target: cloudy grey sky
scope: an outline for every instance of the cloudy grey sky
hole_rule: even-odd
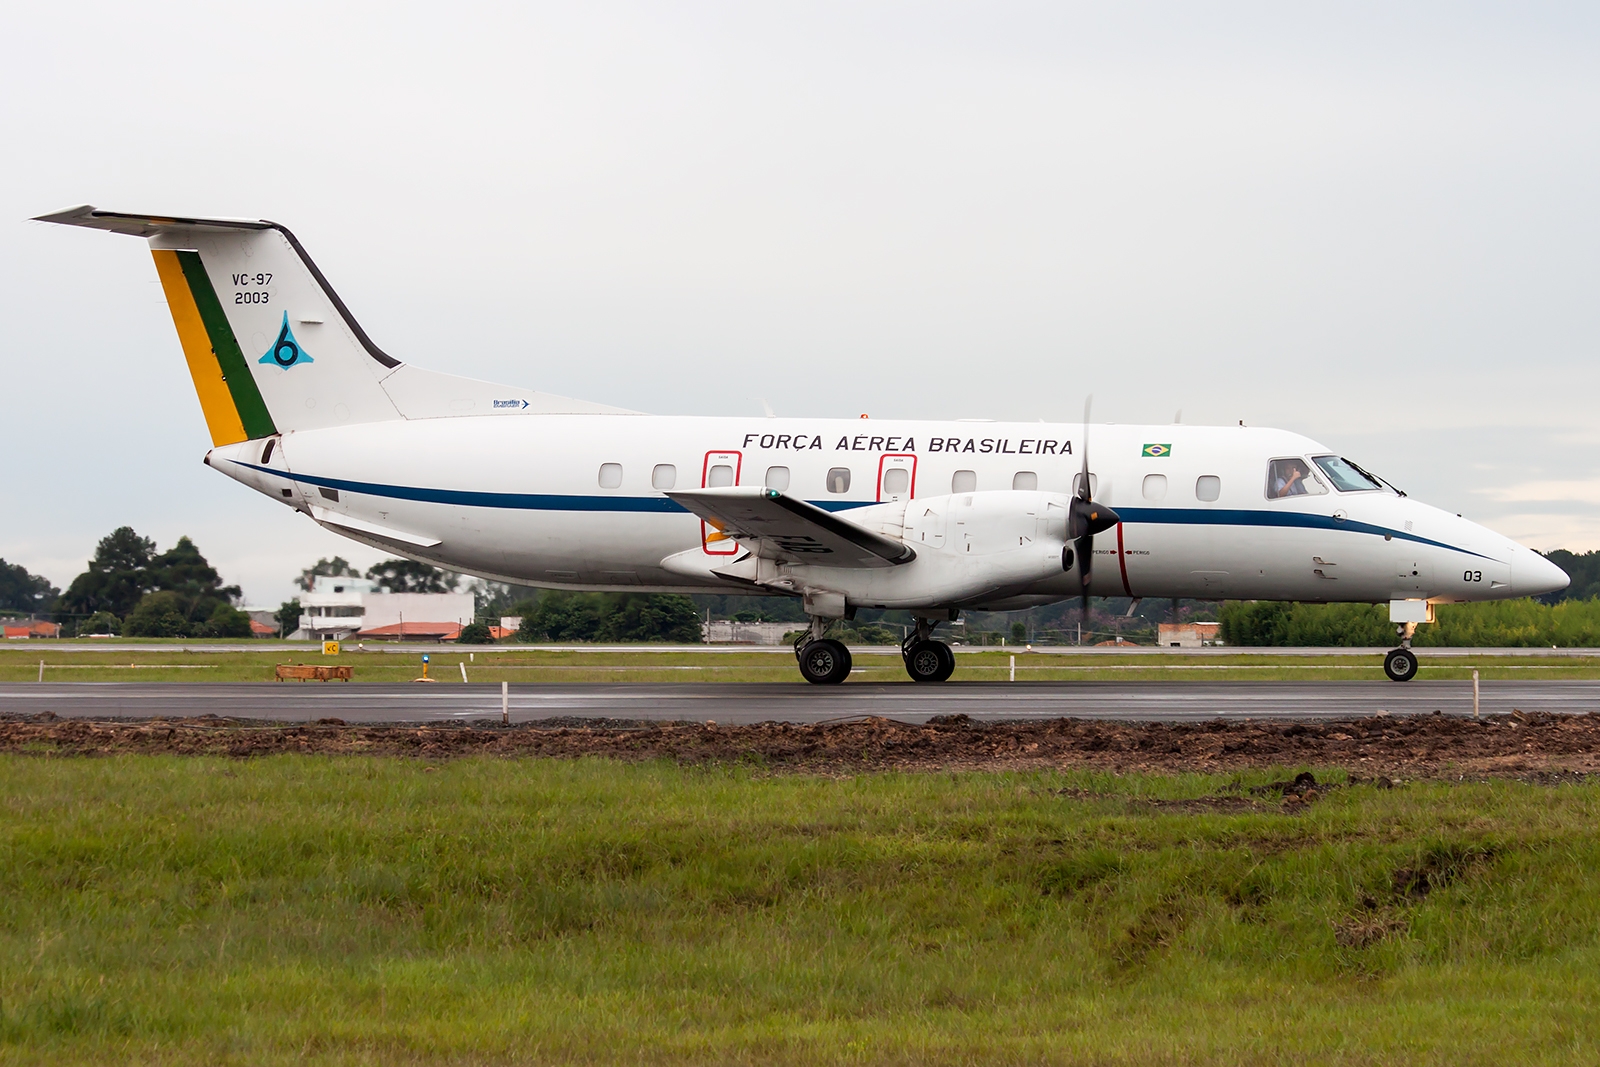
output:
[[[335,551],[366,564],[377,557],[200,466],[208,438],[144,242],[24,222],[28,216],[84,201],[117,210],[266,217],[292,226],[378,344],[415,364],[665,413],[756,414],[763,396],[782,414],[1075,419],[1089,391],[1103,420],[1271,424],[1309,433],[1420,496],[1540,548],[1600,548],[1600,304],[1600,6],[1575,4],[983,3],[197,4],[9,3],[0,15],[0,296],[6,493],[0,555],[65,585],[109,529],[127,523],[166,546],[187,532],[252,602],[277,603],[301,567]]]

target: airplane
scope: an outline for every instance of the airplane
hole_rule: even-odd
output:
[[[1422,503],[1321,443],[1285,430],[1238,426],[1096,425],[1077,423],[661,416],[425,370],[379,349],[287,227],[265,220],[136,215],[78,206],[35,219],[147,239],[213,444],[204,463],[336,533],[376,548],[489,580],[564,590],[765,595],[798,597],[810,622],[794,648],[801,676],[815,684],[839,684],[851,673],[850,651],[827,632],[860,609],[908,609],[915,622],[900,650],[911,680],[941,683],[954,673],[955,655],[934,630],[967,610],[1014,610],[1091,596],[1389,603],[1398,643],[1383,662],[1388,678],[1409,681],[1419,669],[1410,639],[1438,603],[1508,599],[1562,590],[1569,576],[1538,554],[1472,521]]]

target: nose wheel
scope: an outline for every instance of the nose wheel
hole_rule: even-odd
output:
[[[1390,680],[1398,682],[1408,681],[1415,677],[1418,670],[1418,662],[1412,650],[1408,648],[1400,648],[1390,651],[1386,656],[1384,662],[1384,671]]]

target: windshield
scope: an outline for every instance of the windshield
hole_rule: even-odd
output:
[[[1312,459],[1340,491],[1349,492],[1377,490],[1382,488],[1382,482],[1349,460],[1336,456],[1317,456]]]

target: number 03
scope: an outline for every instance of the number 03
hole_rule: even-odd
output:
[[[1482,578],[1482,572],[1469,570],[1463,572],[1463,582],[1481,582]]]

